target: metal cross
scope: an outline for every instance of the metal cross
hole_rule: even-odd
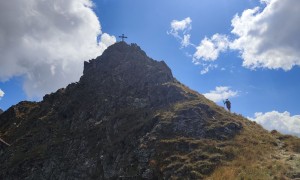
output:
[[[127,37],[123,34],[121,34],[123,35],[118,37],[123,39],[122,40],[123,42],[125,38],[129,38]]]

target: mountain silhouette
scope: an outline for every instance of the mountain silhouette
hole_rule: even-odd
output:
[[[77,83],[73,83],[51,94],[45,95],[41,102],[32,102],[24,101],[13,106],[0,115],[0,137],[11,146],[0,142],[0,179],[207,179],[263,179],[300,178],[299,162],[300,158],[300,142],[298,138],[281,134],[275,131],[269,132],[265,130],[259,125],[241,116],[227,111],[181,83],[174,78],[170,69],[163,61],[156,61],[148,57],[144,51],[136,44],[129,45],[124,42],[119,42],[109,47],[100,57],[84,63],[83,75]]]

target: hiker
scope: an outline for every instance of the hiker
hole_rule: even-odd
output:
[[[231,112],[231,103],[227,98],[226,101],[224,103],[226,106],[229,112]]]

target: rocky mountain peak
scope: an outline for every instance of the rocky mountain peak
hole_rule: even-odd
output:
[[[124,42],[118,42],[108,48],[101,56],[97,58],[84,63],[84,68],[83,75],[80,81],[87,81],[87,79],[99,80],[104,79],[110,78],[114,78],[114,80],[121,80],[127,84],[133,85],[144,83],[148,84],[155,83],[163,83],[170,82],[174,80],[172,73],[168,66],[162,61],[158,62],[148,57],[144,51],[136,44],[129,45]]]
[[[124,42],[119,42],[111,46],[99,57],[84,63],[84,72],[79,82],[74,83],[45,96],[41,102],[29,102],[25,101],[13,106],[0,115],[0,179],[203,179],[213,175],[217,179],[235,179],[237,175],[242,179],[274,179],[281,177],[298,178],[296,166],[300,159],[300,155],[289,161],[295,163],[280,169],[289,169],[291,173],[284,172],[284,177],[279,175],[278,167],[283,167],[282,158],[286,157],[281,154],[270,160],[271,155],[282,152],[299,151],[299,140],[273,133],[269,133],[258,125],[238,115],[230,113],[198,93],[190,89],[179,82],[173,77],[171,71],[163,61],[159,62],[149,58],[141,48],[135,44],[128,45]],[[260,172],[256,174],[268,175],[275,172],[272,176],[244,176],[249,172],[256,172],[262,169],[260,165],[266,163],[268,173]],[[283,147],[283,143],[290,144]]]
[[[84,101],[94,102],[95,98],[99,102],[106,101],[102,104],[108,104],[108,102],[115,102],[110,112],[112,112],[116,109],[127,107],[136,107],[151,108],[164,106],[170,103],[186,98],[186,95],[177,86],[171,85],[177,82],[168,66],[162,61],[157,61],[149,58],[143,50],[136,44],[129,45],[124,42],[119,42],[106,49],[102,55],[96,58],[84,63],[84,68],[83,75],[77,85],[71,85],[66,88],[67,92],[72,91],[72,94],[85,94],[80,96],[86,97]],[[86,95],[87,91],[89,95]]]

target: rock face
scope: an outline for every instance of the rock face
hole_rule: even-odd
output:
[[[0,108],[0,114],[4,113],[3,112],[2,108],[1,110]]]
[[[0,136],[12,146],[0,145],[0,179],[147,179],[174,179],[183,177],[189,179],[200,179],[204,178],[213,172],[215,168],[234,159],[234,154],[226,147],[226,143],[230,141],[243,130],[244,121],[238,116],[232,115],[197,93],[184,86],[174,78],[171,71],[163,61],[159,62],[150,58],[135,44],[128,45],[122,41],[111,46],[99,57],[84,63],[83,75],[78,83],[74,83],[54,93],[45,96],[41,102],[22,102],[10,108],[0,115]]]

